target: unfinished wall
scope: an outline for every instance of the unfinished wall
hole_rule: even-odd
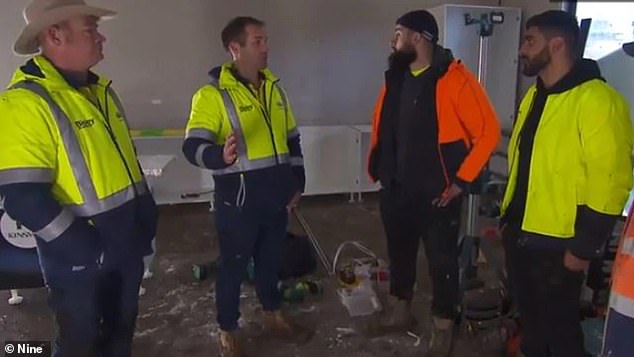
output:
[[[211,66],[227,60],[219,39],[221,29],[232,16],[249,14],[267,21],[270,38],[270,67],[281,77],[283,86],[287,89],[300,125],[358,124],[368,123],[389,51],[388,45],[395,19],[407,10],[431,7],[445,2],[437,0],[356,0],[352,1],[330,0],[213,0],[92,0],[92,4],[106,6],[120,12],[118,19],[103,23],[102,31],[108,39],[105,49],[107,58],[95,69],[113,79],[113,85],[120,93],[134,128],[183,128],[189,112],[191,94],[208,79],[206,74]],[[12,55],[12,43],[22,27],[21,11],[26,1],[5,1],[0,4],[0,81],[5,84],[17,65],[25,60]],[[455,2],[483,5],[498,5],[496,0],[472,0]]]
[[[523,30],[526,22],[529,18],[542,12],[549,10],[562,8],[562,2],[560,2],[549,0],[502,0],[501,2],[503,6],[518,7],[522,9],[523,16],[522,25],[522,30]],[[518,102],[522,98],[526,91],[535,80],[535,78],[529,78],[519,73],[519,77]]]

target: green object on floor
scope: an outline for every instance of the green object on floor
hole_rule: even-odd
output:
[[[216,266],[216,261],[212,261],[207,263],[201,264],[195,264],[192,266],[192,270],[193,276],[196,281],[201,281],[207,279],[214,272],[215,272],[217,265]]]
[[[581,324],[584,335],[585,347],[587,352],[591,354],[591,356],[598,356],[601,352],[605,320],[602,318],[595,318],[591,319],[585,319]]]
[[[217,269],[217,261],[206,262],[208,263],[198,264],[194,264],[192,267],[192,272],[193,276],[196,281],[201,281],[206,279],[215,273]],[[253,259],[250,259],[244,274],[244,280],[251,282],[255,280],[254,263]]]
[[[279,288],[281,294],[284,300],[291,303],[299,303],[303,302],[308,295],[321,295],[323,292],[323,287],[319,281],[309,280],[303,280],[297,282],[294,284],[282,283]]]
[[[284,300],[291,303],[300,303],[304,301],[306,294],[307,296],[307,291],[301,287],[295,286],[288,286],[283,284],[280,289]]]

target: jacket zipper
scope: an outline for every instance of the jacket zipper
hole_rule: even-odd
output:
[[[518,134],[518,137],[513,148],[514,157],[509,166],[509,170],[513,168],[517,159],[518,153],[518,149],[524,127],[526,123],[526,119],[531,113],[534,107],[535,100],[537,96],[537,90],[533,95],[530,106]],[[507,186],[511,183],[507,182]],[[513,196],[515,196],[515,192],[513,192]],[[512,203],[513,198],[512,196],[511,201]],[[530,169],[529,171],[529,177],[530,175]],[[510,180],[510,174],[508,179]],[[516,179],[515,181],[517,181],[517,177]],[[530,181],[530,176],[529,179]]]
[[[513,149],[514,157],[513,155],[513,160],[510,165],[509,168],[513,167],[517,159],[517,152],[519,145],[526,121],[526,119],[531,113],[534,108],[535,100],[537,96],[537,90],[533,95],[531,102],[531,104],[520,129],[517,140],[516,141]]]
[[[437,146],[438,150],[439,158],[443,172],[446,184],[446,186],[445,190],[449,189],[451,183],[450,182],[448,173],[444,159],[444,155],[442,154],[441,145],[439,141]]]
[[[258,96],[249,88],[243,84],[249,91],[254,97],[258,103],[258,105],[262,114],[269,133],[270,138],[274,153],[276,165],[280,164],[278,155],[278,151],[276,146],[275,141],[270,115],[270,106],[269,108],[269,112],[267,112],[266,84],[264,81],[264,93],[263,97],[264,103],[260,103]],[[269,102],[272,102],[273,88],[276,82],[271,85],[271,88],[269,98]]]
[[[442,168],[445,181],[446,185],[445,191],[449,189],[451,184],[448,172],[442,151],[440,140],[440,119],[439,117],[437,107],[436,109],[437,132],[437,147],[439,159]]]
[[[108,89],[110,88],[112,81],[109,81],[105,88],[104,93],[105,109],[105,113],[101,105],[101,102],[97,99],[98,104],[97,108],[104,117],[104,125],[109,135],[111,140],[119,155],[124,166],[134,192],[134,196],[138,198],[139,194],[137,188],[134,184],[134,180],[127,162],[117,141],[112,129],[109,116],[108,99]]]
[[[271,84],[271,88],[270,88],[268,101],[266,100],[266,83],[264,89],[264,98],[265,102],[264,104],[266,108],[267,101],[268,103],[268,119],[267,124],[274,152],[276,163],[278,165],[280,164],[278,155],[278,151],[276,146],[274,134],[272,126],[272,119],[271,115],[272,111],[272,100],[274,87],[276,86],[277,80]]]

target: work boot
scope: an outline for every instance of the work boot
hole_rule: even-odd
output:
[[[263,329],[265,334],[270,337],[286,340],[290,342],[301,343],[307,342],[312,336],[312,332],[308,329],[294,323],[289,319],[279,310],[275,311],[263,311],[261,320]]]
[[[405,332],[410,329],[416,327],[417,322],[411,312],[410,308],[411,302],[389,295],[386,308],[379,320],[380,329],[385,333],[396,332]]]
[[[220,330],[218,344],[221,357],[246,357],[242,350],[240,346],[239,339],[235,331],[228,331]]]
[[[448,357],[450,356],[453,344],[453,335],[454,321],[450,319],[445,319],[434,317],[432,323],[432,334],[429,342],[428,357]]]

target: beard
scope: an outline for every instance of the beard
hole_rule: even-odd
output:
[[[551,61],[551,57],[546,47],[540,52],[531,58],[525,56],[521,56],[520,60],[522,63],[522,73],[526,76],[532,77],[538,75],[540,71],[546,67]]]
[[[406,70],[412,62],[416,60],[417,55],[415,49],[411,46],[405,46],[391,53],[388,59],[388,65],[391,70]]]

